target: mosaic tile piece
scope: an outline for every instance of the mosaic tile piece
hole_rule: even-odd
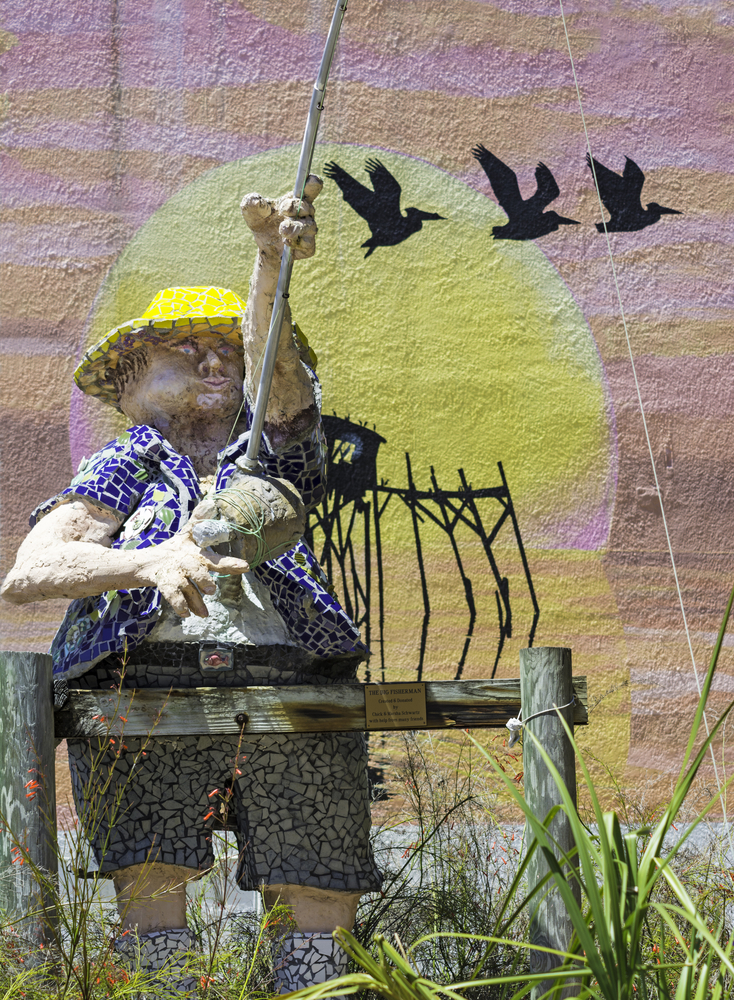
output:
[[[195,996],[196,980],[191,976],[176,976],[177,971],[185,969],[187,956],[197,947],[194,933],[187,928],[155,931],[140,936],[133,930],[115,940],[114,948],[120,958],[132,967],[147,973],[165,972],[160,979],[161,994],[157,991],[149,997],[173,994],[191,997]]]

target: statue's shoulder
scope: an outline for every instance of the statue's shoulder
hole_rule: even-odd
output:
[[[145,458],[154,462],[162,456],[166,449],[166,442],[159,431],[149,425],[136,425],[127,429],[115,439],[109,442],[91,456],[82,458],[78,466],[76,475],[70,484],[74,486],[91,478],[108,463],[114,463],[127,458]]]

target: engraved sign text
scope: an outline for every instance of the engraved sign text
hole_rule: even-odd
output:
[[[368,684],[364,685],[365,695],[366,729],[373,730],[406,729],[413,728],[418,729],[426,727],[426,698],[425,683],[420,682],[404,683]]]

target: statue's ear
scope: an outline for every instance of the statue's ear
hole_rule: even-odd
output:
[[[106,375],[115,387],[120,408],[124,413],[123,398],[127,389],[131,386],[144,374],[148,367],[150,359],[147,345],[143,345],[119,357],[116,366],[107,370]]]

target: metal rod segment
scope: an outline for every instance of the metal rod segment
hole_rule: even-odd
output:
[[[249,441],[244,462],[245,467],[252,471],[259,471],[258,453],[272,382],[293,265],[293,255],[290,247],[284,247],[274,303],[258,388]],[[301,199],[310,172],[329,73],[340,29],[347,5],[347,0],[338,0],[331,23],[320,67],[312,95],[306,127],[304,133],[294,189],[295,196]]]

